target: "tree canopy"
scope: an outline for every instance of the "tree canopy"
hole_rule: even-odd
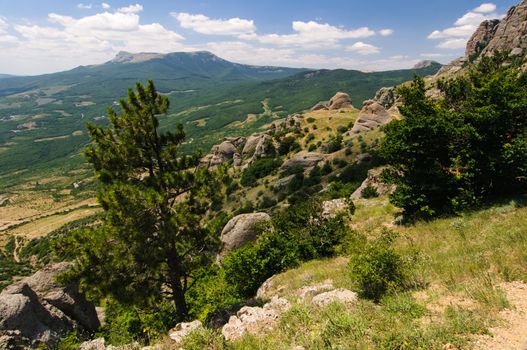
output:
[[[464,75],[451,80],[441,80],[436,84],[442,98],[436,100],[427,96],[424,79],[416,77],[411,85],[400,88],[400,93],[404,101],[401,111],[403,118],[386,126],[384,139],[380,148],[380,153],[391,167],[383,176],[397,185],[397,189],[391,196],[392,203],[404,209],[408,216],[428,217],[444,213],[451,213],[478,205],[489,199],[504,195],[525,192],[527,183],[527,85],[527,75],[520,67],[520,63],[510,58],[505,51],[490,57],[484,57]]]
[[[213,205],[221,199],[221,172],[199,167],[200,154],[182,155],[178,153],[179,146],[184,142],[185,134],[180,124],[174,131],[159,132],[159,118],[169,110],[169,99],[157,92],[153,83],[149,80],[147,87],[137,83],[135,92],[130,88],[127,100],[120,100],[120,113],[110,107],[108,114],[110,124],[106,127],[91,124],[87,127],[93,143],[84,150],[88,160],[93,166],[99,183],[98,200],[104,210],[104,215],[100,226],[80,233],[76,235],[77,263],[72,274],[80,278],[83,288],[96,296],[110,295],[120,302],[151,307],[167,302],[171,302],[181,320],[187,315],[185,294],[196,280],[199,269],[211,261],[216,243],[211,225],[203,224]]]

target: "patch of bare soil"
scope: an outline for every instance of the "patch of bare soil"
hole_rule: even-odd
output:
[[[510,282],[508,283],[503,283],[499,286],[506,292],[509,301],[511,305],[511,309],[506,309],[500,312],[500,323],[495,327],[490,329],[491,335],[485,335],[479,336],[474,343],[474,349],[511,350],[527,350],[527,284],[520,282]]]

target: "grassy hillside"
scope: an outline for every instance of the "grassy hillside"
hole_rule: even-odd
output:
[[[341,70],[303,73],[281,79],[267,80],[290,75],[299,71],[294,69],[244,66],[231,63],[205,53],[193,55],[175,54],[141,63],[125,63],[111,62],[98,66],[80,67],[71,71],[35,77],[17,77],[0,81],[0,95],[11,95],[0,98],[0,184],[7,186],[20,183],[30,178],[46,177],[57,173],[61,174],[83,167],[84,159],[78,152],[89,142],[84,128],[87,122],[106,123],[106,108],[111,105],[139,80],[154,79],[159,90],[170,96],[172,114],[162,121],[162,127],[170,128],[179,122],[183,122],[189,138],[186,149],[200,148],[206,151],[226,135],[250,134],[274,119],[309,108],[321,100],[328,100],[337,90],[348,92],[357,106],[361,106],[362,100],[372,97],[378,88],[408,81],[414,74],[423,75],[435,73],[439,67],[433,66],[418,70],[405,70],[371,73]],[[242,122],[249,117],[250,121],[241,128],[234,122]]]
[[[455,217],[397,227],[391,225],[396,209],[381,198],[358,201],[356,214],[351,220],[350,240],[358,233],[365,234],[370,240],[379,235],[384,226],[398,233],[395,250],[413,265],[411,277],[414,287],[407,291],[383,298],[378,305],[363,298],[350,306],[334,303],[324,307],[317,307],[308,302],[297,302],[296,293],[299,288],[331,281],[335,286],[357,290],[356,282],[350,277],[349,256],[356,252],[350,251],[337,258],[309,262],[275,277],[269,295],[283,296],[292,302],[293,308],[285,313],[274,330],[258,336],[246,336],[237,342],[226,344],[214,330],[195,333],[187,342],[187,349],[201,349],[206,343],[209,349],[290,349],[300,345],[307,349],[451,349],[477,348],[486,349],[506,348],[515,344],[499,338],[504,328],[521,328],[521,314],[526,302],[518,297],[527,285],[513,281],[527,282],[527,243],[526,238],[527,208],[515,201]],[[507,319],[516,320],[516,324],[507,323]]]

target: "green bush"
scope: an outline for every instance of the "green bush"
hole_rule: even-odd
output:
[[[242,174],[240,181],[241,185],[248,187],[257,185],[257,180],[273,173],[277,169],[281,166],[282,162],[280,159],[274,158],[262,158],[254,161]]]
[[[343,138],[341,134],[338,134],[331,137],[327,145],[327,152],[329,153],[333,153],[341,149],[343,145]]]
[[[362,198],[366,199],[378,197],[379,195],[377,191],[374,187],[370,186],[367,186],[362,190],[361,195]]]
[[[309,117],[305,120],[309,123],[311,123],[315,122],[315,119],[311,117]]]
[[[240,297],[251,297],[265,280],[272,276],[296,265],[302,261],[335,255],[339,245],[345,236],[347,229],[342,217],[338,216],[329,220],[324,220],[321,216],[321,204],[313,200],[305,201],[305,196],[303,201],[290,207],[273,217],[273,228],[261,234],[257,242],[246,245],[228,254],[222,263],[227,283],[234,288]]]
[[[394,234],[389,231],[384,231],[381,237],[371,242],[366,243],[364,247],[351,255],[349,264],[351,276],[356,283],[361,296],[378,302],[383,296],[392,292],[403,289],[406,280],[405,273],[405,264],[403,258],[397,253],[393,247],[393,242],[395,238]]]
[[[280,140],[278,151],[279,155],[286,155],[291,152],[295,152],[300,150],[301,148],[300,144],[297,141],[295,137],[291,136],[287,136]]]

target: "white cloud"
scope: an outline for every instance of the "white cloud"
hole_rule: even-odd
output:
[[[496,5],[492,3],[483,3],[478,7],[473,10],[474,12],[483,13],[487,13],[494,12],[496,9]]]
[[[117,11],[121,13],[128,14],[135,14],[140,12],[143,10],[143,6],[139,4],[134,4],[136,5],[132,5],[125,7],[119,8]]]
[[[213,19],[201,14],[177,13],[174,12],[170,15],[175,18],[183,28],[190,29],[201,34],[214,35],[253,36],[256,30],[256,27],[253,20],[242,19],[238,18],[222,19]]]
[[[449,39],[444,41],[437,45],[438,48],[447,49],[462,49],[466,47],[467,40],[465,39]]]
[[[8,27],[8,25],[6,21],[0,17],[0,33],[2,33],[6,31]]]
[[[382,36],[389,36],[393,34],[394,32],[394,30],[392,29],[383,29],[379,31],[379,34]]]
[[[380,52],[380,48],[377,47],[373,45],[362,42],[357,42],[347,48],[348,51],[351,51],[356,52],[362,55],[368,55],[375,54]]]
[[[48,15],[48,25],[28,23],[13,25],[14,31],[18,37],[0,37],[0,42],[16,42],[16,45],[12,45],[2,50],[0,57],[0,66],[9,67],[14,73],[23,74],[31,74],[62,70],[76,66],[98,63],[109,60],[119,51],[142,52],[146,51],[163,53],[188,50],[192,49],[181,43],[184,39],[181,35],[164,27],[158,23],[141,23],[138,12],[142,7],[138,4],[124,10],[120,9],[115,12],[103,12],[78,18],[52,13]],[[39,62],[38,67],[33,64]]]
[[[465,47],[468,40],[482,22],[491,19],[502,18],[503,16],[495,12],[496,8],[496,5],[492,3],[484,3],[476,8],[466,13],[455,21],[454,26],[441,30],[435,30],[428,35],[428,39],[443,39],[443,41],[437,45],[438,48],[449,49],[461,49]]]
[[[91,4],[86,4],[80,3],[76,6],[80,9],[92,9],[93,5],[90,3]]]
[[[101,2],[101,7],[104,9],[110,9],[111,7],[112,6],[107,3],[103,2],[102,4]]]
[[[296,33],[283,35],[275,34],[270,34],[257,37],[259,41],[266,44],[273,44],[281,46],[301,46],[305,47],[326,46],[336,46],[340,40],[349,39],[365,38],[375,35],[375,32],[367,27],[363,27],[352,30],[348,30],[333,26],[326,23],[320,23],[313,21],[306,22],[298,21],[294,21],[291,26]]]

